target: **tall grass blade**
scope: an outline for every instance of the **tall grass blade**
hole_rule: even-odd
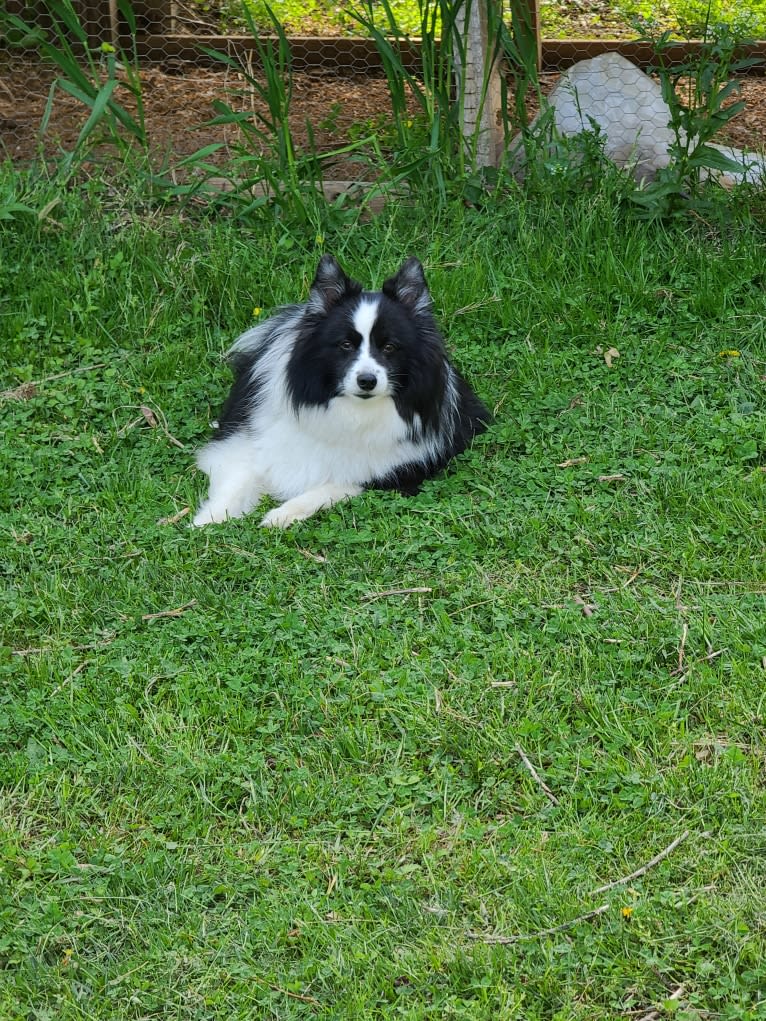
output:
[[[106,81],[93,100],[90,114],[79,134],[75,147],[77,149],[85,143],[93,130],[100,122],[117,84],[117,80],[113,78]]]
[[[71,95],[89,109],[88,117],[75,145],[81,148],[98,122],[104,123],[114,142],[124,149],[124,143],[120,136],[118,125],[122,127],[132,139],[146,146],[146,134],[143,122],[143,109],[137,61],[121,53],[121,63],[127,73],[127,83],[120,82],[117,75],[117,62],[115,54],[98,51],[97,57],[89,45],[87,35],[71,0],[48,0],[46,5],[50,18],[50,30],[40,39],[39,48],[44,57],[60,70],[61,76],[54,85]],[[124,106],[116,101],[113,95],[118,84],[127,84],[136,98],[139,116],[137,121]],[[32,32],[34,28],[17,15],[5,13],[4,20],[19,31]],[[120,0],[120,8],[134,35],[136,23],[134,14],[128,0]],[[41,123],[41,133],[48,129],[53,101],[53,89],[48,98]]]

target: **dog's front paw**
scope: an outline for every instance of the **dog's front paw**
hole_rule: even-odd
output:
[[[268,527],[286,528],[298,521],[304,521],[321,509],[330,507],[337,503],[361,492],[361,487],[351,484],[338,485],[334,484],[327,484],[308,491],[287,501],[270,511],[261,521],[261,526]]]
[[[192,520],[190,527],[195,528],[202,527],[209,524],[222,523],[228,520],[236,515],[231,515],[226,507],[216,505],[206,502],[200,507]]]
[[[285,503],[269,511],[262,519],[260,523],[262,527],[286,529],[297,520],[299,520],[306,516],[291,508]]]
[[[207,510],[203,507],[194,516],[188,527],[193,528],[199,528],[212,523],[216,523],[216,518]]]

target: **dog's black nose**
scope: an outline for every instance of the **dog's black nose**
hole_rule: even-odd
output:
[[[368,392],[374,390],[377,384],[377,375],[370,373],[360,373],[357,377],[357,384],[361,390]]]

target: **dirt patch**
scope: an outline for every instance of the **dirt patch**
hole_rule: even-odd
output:
[[[170,153],[177,160],[213,143],[225,143],[222,149],[209,160],[222,165],[227,161],[240,138],[237,126],[207,124],[216,115],[213,100],[223,100],[236,111],[255,110],[267,110],[245,87],[234,72],[180,64],[173,68],[149,67],[141,71],[145,126],[151,150],[159,158]],[[87,117],[86,108],[75,98],[57,88],[47,130],[41,138],[39,130],[55,75],[53,70],[38,62],[0,57],[0,147],[11,160],[22,163],[34,159],[41,151],[47,158],[72,148]],[[315,144],[320,152],[331,151],[361,133],[372,131],[391,115],[391,106],[385,79],[363,77],[351,78],[295,72],[290,127],[298,149],[308,147],[310,123]],[[137,106],[127,89],[118,86],[113,98],[134,114]]]
[[[215,116],[213,101],[221,98],[237,110],[258,109],[257,101],[245,89],[235,73],[179,63],[176,67],[147,67],[141,73],[146,128],[151,148],[158,158],[170,153],[175,161],[213,143],[224,142],[224,147],[210,159],[220,165],[230,157],[239,137],[237,127],[205,124]],[[88,113],[82,103],[57,89],[47,130],[41,139],[39,129],[56,72],[28,55],[21,58],[0,54],[0,153],[18,163],[28,162],[42,152],[49,157],[72,148]],[[291,128],[297,147],[306,147],[309,137],[307,122],[312,126],[314,141],[319,151],[330,152],[361,133],[385,129],[392,115],[386,80],[374,77],[343,77],[326,74],[295,73]],[[742,80],[742,95],[747,107],[721,134],[719,141],[745,149],[766,149],[766,79],[753,77]],[[118,88],[114,97],[132,111],[136,107],[126,89]],[[551,90],[558,74],[543,74],[543,92]],[[347,163],[339,177],[357,177],[359,172]]]

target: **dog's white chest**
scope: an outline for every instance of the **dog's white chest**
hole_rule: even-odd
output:
[[[302,408],[299,413],[283,414],[269,421],[261,420],[251,434],[253,470],[263,477],[267,493],[279,499],[286,499],[330,482],[363,485],[375,478],[380,478],[415,455],[415,447],[408,439],[408,428],[396,410],[393,400],[386,398],[364,401],[357,398],[339,397],[332,400],[327,408]]]

